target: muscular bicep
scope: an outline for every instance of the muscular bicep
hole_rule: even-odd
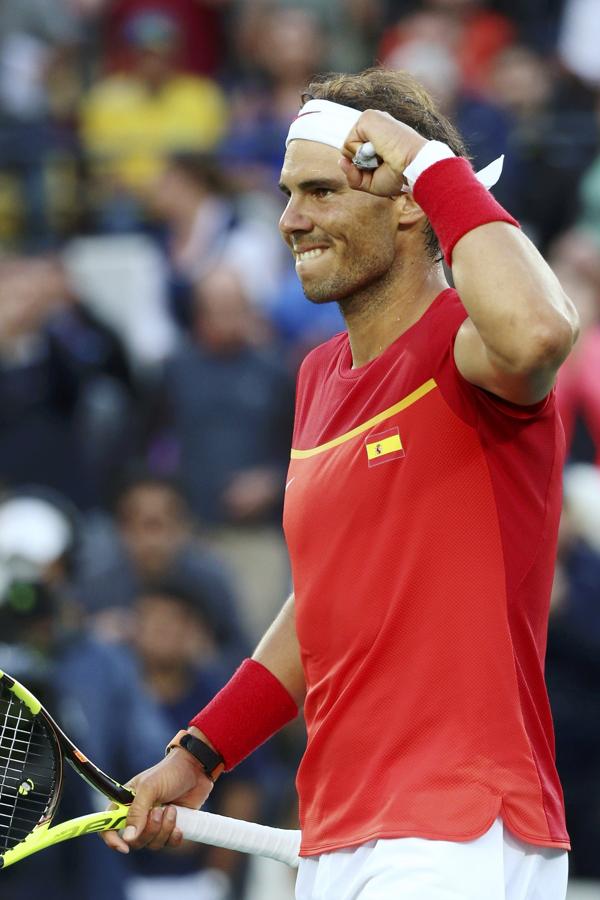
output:
[[[530,370],[515,370],[504,360],[498,357],[486,346],[471,319],[467,318],[460,327],[455,339],[454,352],[455,363],[460,373],[468,382],[484,389],[507,401],[520,405],[532,405],[543,399],[553,387],[557,369],[556,365],[543,366]]]

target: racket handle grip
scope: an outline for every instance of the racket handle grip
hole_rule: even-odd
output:
[[[280,861],[294,868],[298,866],[301,835],[300,831],[270,827],[187,808],[177,807],[177,826],[182,832],[185,839],[270,858]]]

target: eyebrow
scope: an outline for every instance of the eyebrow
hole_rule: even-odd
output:
[[[325,189],[336,190],[343,186],[343,182],[339,179],[317,178],[319,179],[310,179],[298,183],[297,187],[302,192],[308,192],[317,189]],[[287,195],[291,194],[290,190],[284,182],[280,182],[278,186],[281,191]]]

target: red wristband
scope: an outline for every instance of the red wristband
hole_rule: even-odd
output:
[[[200,711],[188,724],[202,731],[224,759],[226,771],[232,769],[254,750],[297,715],[298,707],[286,688],[265,666],[253,659],[246,659],[237,670],[229,681],[207,706]]]
[[[446,261],[450,265],[454,246],[463,235],[481,225],[496,221],[502,221],[519,227],[519,223],[497,202],[491,194],[478,180],[468,160],[461,157],[455,157],[438,161],[429,167],[417,178],[413,191],[414,198],[427,216],[438,239]]]

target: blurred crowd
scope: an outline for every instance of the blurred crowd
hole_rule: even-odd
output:
[[[409,70],[419,77],[463,133],[477,168],[505,153],[504,174],[495,192],[549,261],[581,313],[582,335],[556,387],[568,445],[564,508],[546,666],[556,721],[558,757],[574,848],[570,871],[579,878],[600,878],[600,481],[600,0],[95,0],[3,0],[0,9],[0,667],[29,684],[94,761],[122,780],[156,761],[168,740],[225,681],[273,617],[291,585],[280,519],[292,423],[295,372],[306,351],[344,327],[336,305],[313,306],[305,300],[276,226],[283,205],[277,186],[287,129],[310,77],[326,70],[355,71],[374,64]],[[166,854],[112,855],[94,837],[55,849],[3,873],[3,898],[29,900],[43,879],[47,900],[194,898],[198,900],[285,900],[293,895],[292,876],[229,852],[196,847]],[[226,814],[296,827],[292,777],[302,748],[302,726],[297,724],[216,785],[210,808]],[[90,802],[86,787],[71,783],[62,802],[62,816],[86,812]]]

